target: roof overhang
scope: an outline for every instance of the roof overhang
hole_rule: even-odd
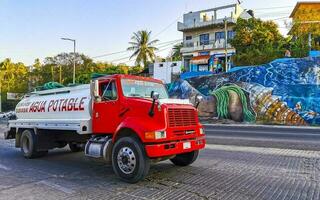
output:
[[[294,18],[293,17],[298,9],[299,9],[300,6],[304,4],[304,5],[311,4],[320,4],[320,1],[299,1],[301,2],[297,2],[295,7],[290,15],[290,18]]]
[[[196,56],[191,59],[190,63],[193,64],[199,65],[200,64],[208,64],[208,62],[211,56],[209,55],[202,55],[200,56]]]

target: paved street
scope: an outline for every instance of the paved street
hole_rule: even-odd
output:
[[[167,161],[152,165],[150,174],[145,181],[132,185],[119,181],[113,172],[111,166],[107,166],[102,162],[87,158],[81,153],[71,153],[68,149],[64,149],[51,151],[47,157],[33,160],[27,160],[22,157],[19,150],[14,148],[13,141],[4,141],[1,134],[0,145],[0,199],[8,200],[13,199],[119,199],[127,198],[134,199],[320,199],[320,152],[303,150],[253,147],[208,144],[206,150],[202,151],[199,159],[192,166],[180,168],[173,165]]]
[[[281,148],[297,149],[306,150],[320,150],[320,127],[292,127],[260,125],[234,125],[215,124],[211,125],[205,125],[205,129],[207,136],[207,143],[218,144],[244,146],[266,147]]]

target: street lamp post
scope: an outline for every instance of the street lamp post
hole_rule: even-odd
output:
[[[74,51],[73,66],[73,84],[75,84],[75,78],[76,64],[76,53],[75,55],[76,51],[76,40],[74,39],[66,38],[62,38],[60,39],[65,40],[72,41],[74,45]]]

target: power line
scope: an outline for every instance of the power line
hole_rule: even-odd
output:
[[[160,48],[162,48],[168,46],[170,47],[168,47],[163,49],[159,49],[154,52],[158,53],[164,51],[168,49],[172,48],[173,45],[178,44],[177,41],[176,43],[170,44],[165,45]],[[131,56],[126,56],[128,57],[125,57],[117,59],[110,61],[111,63],[116,62],[123,61],[121,60],[126,60],[128,61],[124,62],[125,63],[132,61],[131,60],[130,61]],[[128,60],[126,59],[130,59]]]
[[[164,44],[178,42],[183,40],[181,39],[177,39],[169,41],[156,44],[155,45],[155,46],[162,45]]]
[[[256,14],[256,16],[261,17],[271,15],[271,16],[280,15],[288,15],[291,13],[287,12],[270,12],[266,13]]]
[[[251,10],[265,10],[276,9],[287,8],[291,8],[295,6],[283,6],[281,7],[273,7],[259,8],[254,8]]]
[[[170,47],[172,46],[168,47],[164,49],[156,51],[156,53],[158,53],[169,49],[173,47]],[[124,63],[125,64],[134,60],[128,60],[122,63]]]
[[[106,57],[109,56],[123,53],[128,52],[130,51],[127,50],[122,50],[124,51],[113,52],[100,55],[91,57],[95,59],[96,58]],[[165,44],[175,42],[181,41],[183,39],[175,39],[177,40],[168,41],[156,44],[154,45],[156,46]]]
[[[271,19],[271,20],[275,21],[284,19],[288,19],[290,17],[279,17],[281,18]]]
[[[179,15],[178,18],[177,18],[172,22],[169,24],[163,29],[159,32],[154,35],[154,37],[157,37],[158,36],[167,30],[174,24],[183,16],[181,15]]]
[[[92,57],[93,58],[105,57],[108,56],[122,53],[127,52],[127,50],[123,50],[125,51],[121,51],[110,53],[104,54]]]
[[[180,43],[180,41],[177,41],[163,45],[156,47],[159,49],[164,48],[162,47],[170,46]]]

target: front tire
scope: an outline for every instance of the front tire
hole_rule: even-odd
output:
[[[195,151],[189,152],[187,153],[175,155],[177,156],[172,159],[170,159],[172,163],[178,166],[187,166],[191,164],[198,158],[199,150],[197,150]]]
[[[123,137],[118,140],[114,145],[112,151],[112,164],[114,172],[124,181],[130,183],[135,183],[139,181],[144,179],[148,173],[150,168],[150,160],[146,154],[143,146],[139,140],[135,138],[129,137]]]
[[[22,152],[24,157],[30,159],[34,158],[39,157],[45,156],[48,152],[49,151],[37,151],[37,145],[38,139],[36,134],[31,130],[24,130],[22,133],[20,140],[21,148],[21,152]]]

